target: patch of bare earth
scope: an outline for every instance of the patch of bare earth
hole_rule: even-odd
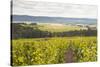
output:
[[[66,63],[70,63],[74,62],[74,51],[70,48],[66,51],[65,56],[65,61]]]

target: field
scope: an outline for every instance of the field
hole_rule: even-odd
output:
[[[56,23],[38,23],[37,25],[33,25],[27,24],[28,25],[22,24],[23,27],[26,27],[37,28],[42,31],[55,32],[62,32],[73,31],[78,30],[76,31],[83,30],[87,30],[87,28],[85,27],[81,27],[74,25],[68,25]]]
[[[85,36],[83,37],[54,37],[48,38],[50,37],[44,38],[29,38],[13,39],[12,42],[12,64],[13,66],[26,65],[30,65],[45,64],[54,64],[61,63],[82,62],[90,62],[97,61],[97,37],[95,36],[90,36],[92,37],[87,36],[87,37]]]

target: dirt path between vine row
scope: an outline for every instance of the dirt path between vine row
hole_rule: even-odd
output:
[[[70,63],[74,62],[74,54],[73,50],[69,48],[66,52],[65,55],[65,61],[66,63]]]

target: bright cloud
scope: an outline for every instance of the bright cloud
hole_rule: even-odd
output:
[[[68,17],[83,18],[97,18],[97,6],[91,5],[81,5],[73,4],[59,3],[45,2],[33,1],[29,1],[17,0],[13,0],[13,14],[24,15],[39,16],[50,16],[57,17],[55,16],[60,17]]]

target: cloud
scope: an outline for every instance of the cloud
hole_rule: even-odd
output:
[[[57,17],[55,16],[60,17],[68,17],[83,18],[97,18],[97,6],[91,5],[81,5],[73,4],[59,3],[44,2],[34,1],[25,1],[17,0],[13,0],[13,14],[24,15],[39,16],[50,16]]]

